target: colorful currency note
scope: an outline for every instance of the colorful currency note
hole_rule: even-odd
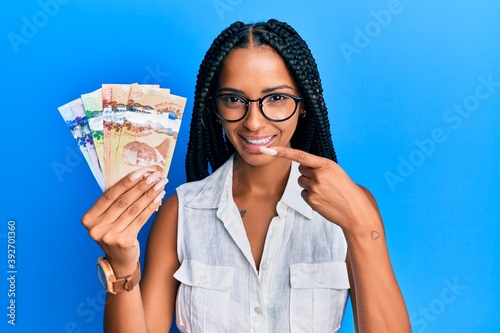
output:
[[[65,121],[73,136],[76,141],[81,152],[90,168],[93,175],[101,188],[104,189],[105,184],[100,170],[96,152],[87,122],[82,103],[80,98],[77,99],[58,108],[61,115]]]
[[[150,166],[152,171],[159,170],[165,177],[169,170],[186,102],[186,98],[170,94],[165,90],[133,86],[131,91],[132,109],[126,112],[117,152],[110,175],[109,185],[113,184],[127,174],[143,166]]]
[[[111,110],[112,88],[112,84],[102,84],[102,95],[103,117],[103,152],[104,166],[103,171],[104,177],[106,184],[106,188],[108,188],[107,180],[109,179],[110,175],[110,158],[111,144],[112,120]]]
[[[104,150],[103,145],[104,141],[103,128],[103,116],[102,95],[101,88],[100,88],[90,93],[80,95],[82,100],[88,121],[88,124],[90,128],[92,137],[97,155],[101,172],[103,175],[104,157]]]
[[[69,103],[72,111],[74,115],[76,120],[82,131],[82,139],[78,142],[84,142],[89,155],[89,157],[92,163],[90,166],[93,174],[101,189],[103,189],[105,185],[97,154],[92,137],[91,131],[89,126],[84,107],[82,100],[79,98]]]
[[[103,190],[113,185],[126,175],[142,167],[147,166],[153,171],[159,170],[163,176],[167,176],[177,139],[186,102],[186,98],[170,94],[170,89],[161,88],[157,85],[119,84],[104,84],[98,89],[86,94],[60,107],[59,111],[76,140],[95,178]]]
[[[107,164],[112,166],[112,161],[116,160],[116,152],[119,142],[123,124],[124,118],[124,113],[127,108],[131,86],[130,84],[112,84],[111,87],[111,129],[109,141],[110,143],[110,149]],[[109,179],[105,179],[106,184],[109,184]],[[108,174],[108,177],[111,177],[111,174]]]
[[[118,148],[116,159],[113,163],[109,186],[113,185],[127,174],[147,165],[151,171],[160,171],[165,177],[168,172],[178,134],[178,130],[174,132],[173,128],[180,128],[180,119],[172,119],[165,115],[145,114],[136,113],[130,114],[124,122],[122,134]]]

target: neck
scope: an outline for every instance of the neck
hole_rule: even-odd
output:
[[[289,175],[291,165],[291,161],[285,159],[277,158],[271,163],[261,166],[253,166],[248,164],[238,155],[236,155],[234,163],[233,184],[233,195],[236,196],[240,194],[249,195],[260,195],[267,196],[282,195],[284,191]]]

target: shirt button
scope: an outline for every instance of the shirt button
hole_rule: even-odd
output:
[[[287,209],[287,205],[286,204],[282,202],[280,205],[283,210],[286,210]]]
[[[259,306],[258,306],[254,308],[254,312],[258,315],[261,315],[263,311],[261,307]]]
[[[264,263],[262,266],[262,269],[265,271],[267,271],[269,268],[270,267],[268,263]]]
[[[324,285],[326,282],[326,278],[324,276],[320,276],[318,279],[318,283],[322,285]]]
[[[274,225],[273,228],[274,231],[276,232],[280,231],[280,225]]]
[[[201,274],[197,276],[197,280],[199,281],[203,281],[205,279],[205,275],[201,275]]]

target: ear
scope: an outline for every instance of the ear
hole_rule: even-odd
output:
[[[299,114],[301,118],[305,118],[306,116],[306,112],[307,114],[305,107],[301,107],[299,111]]]
[[[305,98],[303,97],[299,105],[299,114],[301,118],[304,118],[306,116],[307,110],[307,106],[305,100]]]

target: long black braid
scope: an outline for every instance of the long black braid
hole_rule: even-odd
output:
[[[217,87],[223,62],[231,50],[235,48],[246,48],[253,41],[254,45],[268,45],[280,54],[298,86],[306,107],[307,113],[304,118],[300,117],[296,130],[291,139],[291,147],[337,161],[331,137],[328,115],[323,96],[323,91],[319,74],[316,63],[306,43],[291,26],[286,23],[272,19],[268,21],[246,25],[241,22],[233,23],[216,38],[207,52],[200,66],[195,91],[194,104],[190,128],[190,135],[186,159],[186,173],[188,182],[202,179],[206,177],[225,163],[235,150],[230,141],[226,139],[221,125],[212,109],[212,104],[211,100]]]

